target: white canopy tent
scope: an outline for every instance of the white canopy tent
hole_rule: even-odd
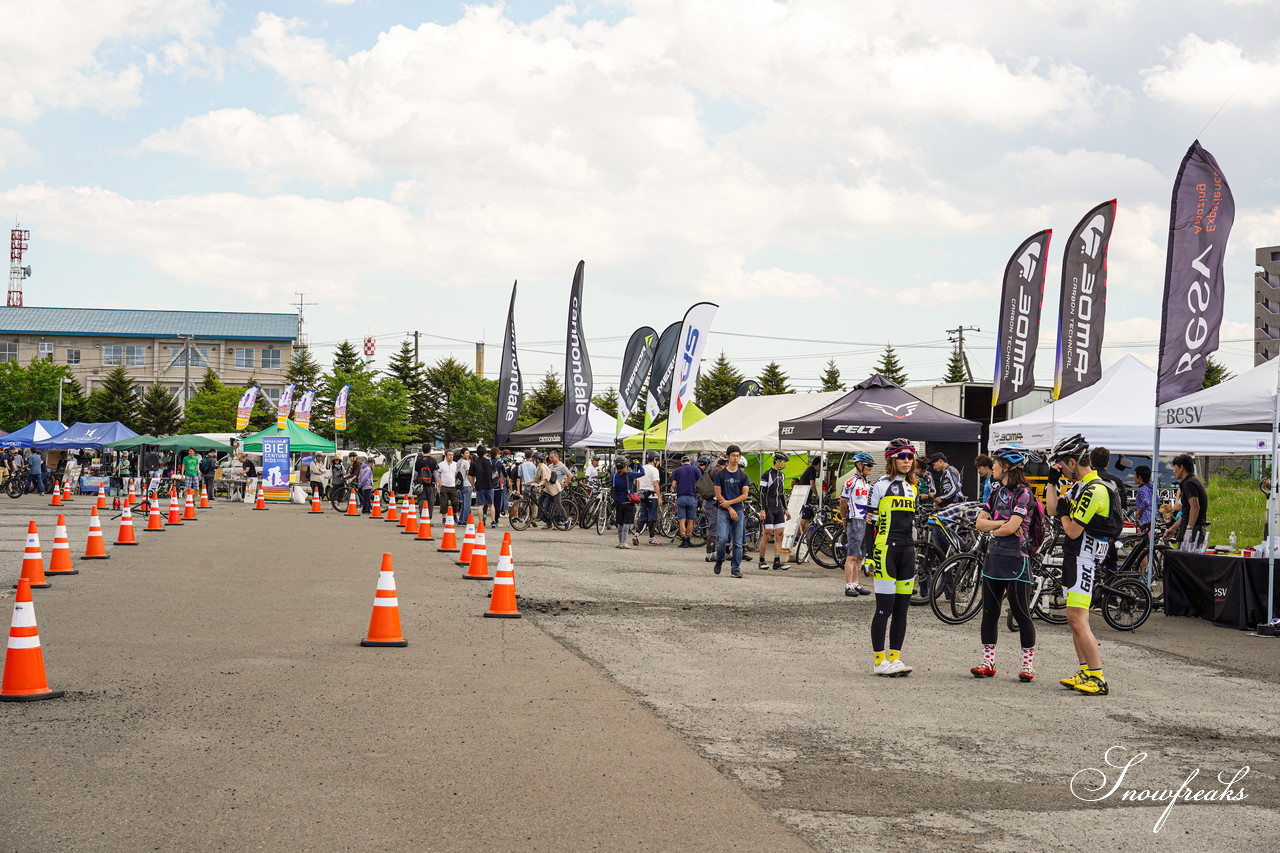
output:
[[[561,405],[554,412],[535,424],[513,432],[504,447],[563,447],[563,435],[564,409]],[[617,419],[600,410],[594,403],[590,403],[588,413],[592,433],[584,440],[574,444],[573,448],[594,447],[614,447],[616,439],[636,434],[641,431],[623,424],[621,434],[615,437]]]
[[[1127,355],[1105,371],[1097,383],[1070,396],[1025,415],[991,426],[989,445],[993,447],[1013,442],[1034,449],[1049,448],[1065,437],[1080,433],[1093,445],[1104,446],[1114,453],[1151,454],[1153,447],[1152,414],[1155,408],[1156,372],[1133,356]],[[1212,425],[1188,420],[1169,420],[1167,429],[1162,428],[1161,445],[1167,452],[1236,455],[1269,453],[1271,449],[1271,397],[1267,397],[1262,410],[1237,431],[1229,431],[1191,428]],[[1183,399],[1189,400],[1208,393],[1215,400],[1223,398],[1219,390],[1250,375],[1252,371],[1228,382]],[[1239,406],[1249,406],[1250,402],[1241,400],[1225,411],[1236,412]],[[1270,372],[1274,397],[1275,368]],[[1236,398],[1243,392],[1226,392]],[[1160,424],[1167,424],[1162,415]]]
[[[779,437],[779,425],[781,421],[802,417],[818,410],[846,395],[847,391],[832,391],[736,398],[695,424],[681,431],[675,439],[668,442],[668,451],[718,452],[735,443],[744,454],[770,452],[780,450],[787,452],[806,452],[824,449],[830,452],[880,452],[886,441],[849,441],[789,440]]]

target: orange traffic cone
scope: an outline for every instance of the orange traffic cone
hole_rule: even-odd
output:
[[[136,546],[137,544],[133,527],[131,510],[127,505],[122,508],[122,512],[117,540],[113,543],[118,546]]]
[[[107,503],[104,485],[100,484],[98,492],[96,505],[98,509],[106,509]]]
[[[390,492],[388,502],[387,510],[385,514],[384,521],[398,523],[400,516],[396,500],[396,496],[394,492]]]
[[[171,491],[168,512],[167,525],[182,525],[181,513],[181,509],[178,503],[176,493]]]
[[[153,492],[150,496],[148,502],[149,508],[148,523],[143,532],[164,532],[164,526],[156,497]]]
[[[493,576],[489,574],[484,531],[484,521],[482,516],[477,527],[468,571],[462,576],[466,579],[479,580],[494,580]]]
[[[61,493],[59,486],[56,482],[51,495],[49,506],[61,506],[62,502]]]
[[[322,514],[323,512],[320,495],[318,487],[313,487],[313,494],[311,508],[308,514]]]
[[[517,604],[513,562],[510,553],[510,532],[504,534],[488,611],[482,615],[491,618],[521,618]]]
[[[418,534],[415,541],[433,541],[433,537],[430,519],[430,513],[428,512],[421,516],[418,522]]]
[[[183,514],[183,521],[198,521],[194,501],[194,493],[193,489],[187,488],[185,496],[185,504]]]
[[[210,508],[210,504],[206,485],[202,482],[200,493],[198,508],[202,509],[206,509]]]
[[[361,646],[391,646],[400,647],[407,646],[408,642],[403,636],[399,617],[398,602],[394,577],[391,554],[384,552],[367,637],[361,641]]]
[[[402,534],[417,535],[419,531],[419,525],[416,512],[416,503],[412,500],[408,500],[406,510],[406,520]]]
[[[461,552],[456,564],[463,567],[469,567],[471,560],[471,556],[475,541],[476,526],[475,524],[474,515],[469,515],[466,524]]]
[[[36,522],[32,520],[29,524],[20,577],[29,580],[32,588],[48,588],[52,585],[46,580]]]
[[[136,494],[134,480],[130,478],[128,494],[126,498],[126,506],[131,507],[137,503],[137,499]]]
[[[457,553],[458,549],[453,512],[451,507],[449,507],[446,514],[441,543],[437,550],[446,553]]]
[[[349,491],[349,500],[347,509],[344,515],[347,517],[358,517],[360,514],[360,510],[357,502],[356,491],[354,488]]]
[[[256,489],[256,497],[254,511],[268,511],[268,508],[265,503],[265,491],[260,481]]]
[[[29,701],[57,698],[64,695],[64,691],[54,691],[49,688],[43,660],[31,591],[31,583],[23,577],[18,584],[2,679],[0,683],[0,701]]]
[[[398,527],[403,528],[407,522],[408,508],[410,501],[410,496],[407,494],[402,497],[398,522]]]
[[[63,503],[71,502],[73,500],[71,484],[68,480],[64,479],[62,498]]]
[[[380,496],[381,490],[379,489],[374,491],[371,508],[371,519],[381,519],[382,517],[381,501]]]
[[[74,569],[71,557],[65,521],[65,516],[60,514],[57,519],[55,530],[54,542],[51,549],[49,567],[46,572],[47,575],[74,575],[79,573]]]
[[[81,559],[111,559],[106,552],[101,530],[100,521],[96,505],[91,510],[86,550]]]

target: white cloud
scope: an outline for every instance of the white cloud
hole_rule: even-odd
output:
[[[836,289],[813,274],[774,268],[751,270],[744,269],[744,258],[731,252],[720,252],[710,259],[707,270],[696,284],[697,291],[705,297],[736,301],[743,300],[771,300],[777,305],[817,299],[829,300],[837,295]]]
[[[963,282],[935,281],[923,286],[900,289],[887,294],[890,299],[917,305],[928,305],[932,306],[942,303],[951,303],[975,300],[984,300],[989,302],[999,294],[999,277],[993,277],[990,281],[974,280]]]
[[[28,160],[32,154],[22,134],[15,130],[7,128],[0,128],[0,170]]]
[[[1181,40],[1176,49],[1164,51],[1170,63],[1142,70],[1144,91],[1152,98],[1198,109],[1216,110],[1228,95],[1236,106],[1263,107],[1280,103],[1280,47],[1273,43],[1269,56],[1254,60],[1246,57],[1241,47],[1229,41],[1219,40],[1209,42],[1194,34],[1189,34]]]

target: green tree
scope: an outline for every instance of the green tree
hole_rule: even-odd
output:
[[[152,384],[143,394],[139,402],[138,421],[139,432],[159,437],[178,433],[183,421],[182,407],[178,400],[160,384]]]
[[[83,421],[87,421],[87,400],[80,382],[73,377],[63,387],[62,410],[62,424],[72,424]]]
[[[70,375],[67,366],[53,364],[51,358],[35,359],[28,366],[21,366],[16,360],[0,363],[0,427],[11,432],[37,419],[52,420],[57,416],[58,387],[61,380]],[[63,396],[64,408],[63,417],[67,418],[68,391],[74,387],[69,384],[64,387]],[[74,386],[79,397],[79,383]],[[71,419],[63,423],[74,423]]]
[[[968,372],[964,357],[957,342],[953,349],[947,364],[946,372],[943,379],[943,383],[963,383],[968,381]]]
[[[592,402],[603,412],[615,418],[617,417],[620,400],[616,390],[611,385],[606,391],[593,397]]]
[[[1222,362],[1211,355],[1206,359],[1204,378],[1202,382],[1202,387],[1205,388],[1211,387],[1233,378],[1233,374],[1230,373]]]
[[[828,363],[824,372],[820,378],[822,386],[822,391],[827,391],[846,390],[845,384],[841,381],[840,372],[833,358]]]
[[[761,395],[765,396],[791,393],[788,383],[789,378],[782,370],[779,364],[775,361],[771,361],[764,369],[758,378],[761,388]]]
[[[564,403],[564,389],[557,372],[549,369],[544,376],[542,381],[526,398],[522,407],[521,421],[528,419],[526,425],[535,423],[550,415]]]
[[[312,354],[308,347],[300,347],[294,351],[293,358],[285,375],[285,383],[296,383],[295,402],[309,389],[317,392],[312,405],[310,423],[308,427],[311,431],[328,436],[332,436],[332,398],[325,396],[327,387],[321,367]]]
[[[892,345],[887,345],[878,364],[874,367],[874,372],[899,385],[906,385],[908,378],[903,366],[897,356]]]
[[[187,402],[184,413],[185,419],[184,428],[188,433],[221,432],[235,432],[236,410],[244,389],[226,386],[212,369],[208,369],[193,395]]]
[[[336,349],[332,363],[333,373],[340,372],[351,373],[358,368],[363,369],[367,367],[367,363],[349,340],[343,340]]]
[[[499,382],[478,377],[471,373],[455,388],[450,400],[451,419],[449,436],[453,444],[470,443],[481,443],[491,447],[495,439],[496,413]]]
[[[89,395],[88,412],[91,422],[118,422],[136,431],[138,427],[138,398],[134,390],[134,381],[122,365],[110,371],[104,378],[103,384]]]
[[[420,434],[428,441],[439,440],[448,447],[464,441],[474,441],[474,431],[478,423],[474,414],[462,410],[464,399],[474,401],[464,390],[470,387],[469,380],[474,379],[474,372],[466,365],[452,357],[446,357],[423,369],[423,404],[422,423],[416,425]],[[497,397],[495,389],[491,406],[496,410]],[[486,431],[493,432],[492,422]]]
[[[388,449],[401,446],[415,439],[414,427],[408,420],[408,395],[403,385],[393,377],[376,378],[362,367],[352,372],[335,372],[334,381],[351,384],[348,400],[347,429],[343,433],[344,438],[363,450]]]
[[[738,386],[744,379],[743,374],[730,363],[722,350],[710,369],[701,372],[695,386],[696,399],[699,407],[708,414],[715,411],[733,399]]]
[[[409,420],[416,427],[415,441],[428,442],[431,437],[425,425],[429,417],[431,401],[427,392],[424,366],[415,356],[413,344],[407,339],[402,342],[399,350],[391,357],[386,374],[400,381],[408,396],[409,406]]]

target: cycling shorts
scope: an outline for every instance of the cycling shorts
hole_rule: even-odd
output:
[[[1079,540],[1080,554],[1065,553],[1062,570],[1063,589],[1066,595],[1066,606],[1088,609],[1091,605],[1092,593],[1097,580],[1097,570],[1105,558],[1110,544],[1109,540],[1095,537],[1083,532]]]
[[[850,518],[845,523],[847,545],[846,550],[846,556],[860,558],[865,556],[866,536],[867,523],[865,519],[856,519]]]
[[[874,591],[878,594],[911,594],[914,590],[916,550],[913,544],[902,546],[891,546],[880,553],[874,576]]]
[[[763,526],[763,530],[780,530],[785,527],[786,517],[786,511],[782,508],[772,508],[763,510],[765,515]]]

